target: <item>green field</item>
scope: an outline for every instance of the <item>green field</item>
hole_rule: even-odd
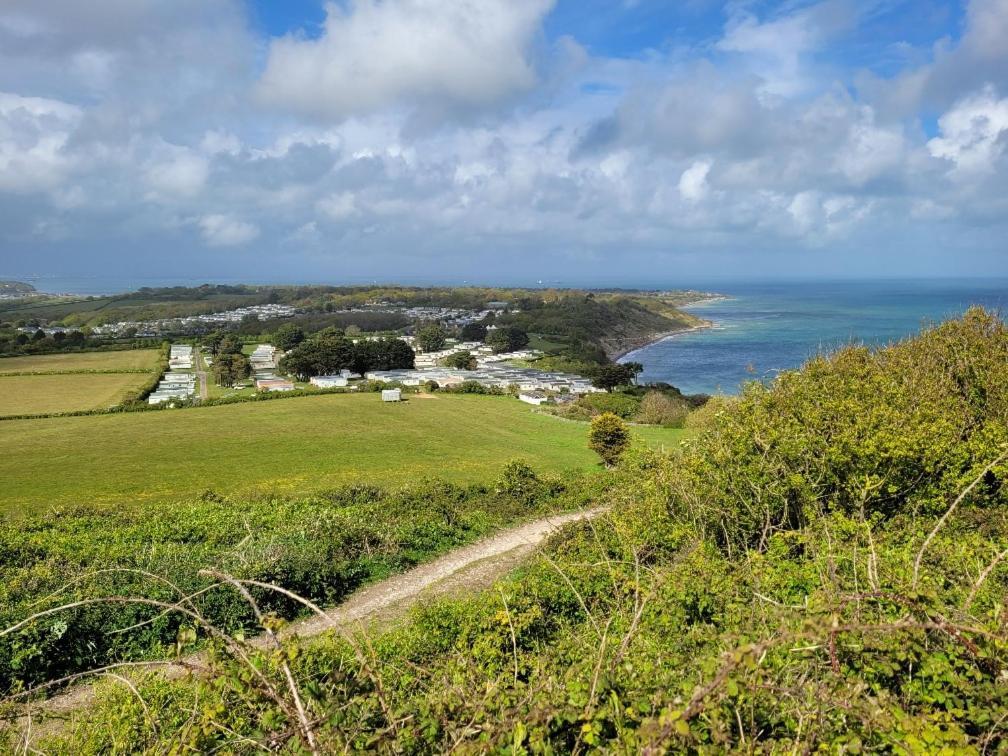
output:
[[[0,376],[0,417],[15,415],[55,413],[107,408],[121,403],[127,393],[143,385],[149,376],[142,373],[123,373],[119,374],[89,374],[10,376]],[[0,436],[6,438],[10,430],[5,427],[0,430]]]
[[[241,494],[260,489],[288,493],[362,482],[403,486],[424,478],[438,478],[462,482],[494,479],[506,461],[522,456],[539,472],[594,468],[598,459],[586,447],[587,425],[535,413],[526,405],[506,397],[460,396],[415,397],[401,404],[383,404],[377,394],[329,395],[170,411],[0,422],[0,513],[36,512],[57,503],[123,500],[167,500],[210,489]],[[682,431],[648,427],[634,429],[636,435],[653,445],[675,445]]]
[[[110,371],[155,369],[159,354],[158,350],[148,349],[146,350],[135,350],[39,355],[0,358],[0,375],[12,373],[35,372],[60,372],[106,370]]]

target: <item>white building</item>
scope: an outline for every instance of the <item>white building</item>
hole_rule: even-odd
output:
[[[521,392],[518,397],[520,401],[533,405],[538,406],[548,402],[550,398],[546,395],[538,392]]]
[[[348,378],[341,375],[339,376],[315,376],[310,379],[310,383],[315,386],[321,388],[329,388],[344,387],[348,386]]]

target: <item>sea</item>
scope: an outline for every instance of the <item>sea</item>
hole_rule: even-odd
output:
[[[735,394],[747,380],[770,380],[781,371],[797,368],[811,357],[852,343],[880,345],[906,338],[926,325],[957,317],[974,304],[1008,314],[1008,279],[941,280],[714,284],[710,289],[727,297],[683,308],[713,323],[712,327],[673,335],[623,356],[620,361],[635,361],[644,365],[641,382],[668,382],[686,393]]]

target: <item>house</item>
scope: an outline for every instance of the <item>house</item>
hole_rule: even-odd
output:
[[[341,375],[330,375],[328,376],[315,376],[310,379],[310,383],[315,386],[321,388],[327,388],[346,387],[348,384],[348,378]]]
[[[401,401],[401,393],[400,389],[387,389],[381,391],[382,402],[397,402]]]
[[[537,406],[541,405],[549,401],[549,397],[541,392],[533,392],[521,392],[518,397],[520,401]]]

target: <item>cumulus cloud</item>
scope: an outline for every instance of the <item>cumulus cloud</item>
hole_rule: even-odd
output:
[[[274,255],[247,255],[246,250],[285,250],[295,277],[299,264],[371,266],[372,271],[489,270],[490,264],[583,271],[576,260],[659,260],[689,247],[697,259],[727,250],[838,248],[854,239],[867,251],[873,238],[900,238],[914,229],[944,229],[954,245],[971,224],[991,229],[987,243],[1008,228],[1008,100],[999,41],[1007,0],[971,0],[962,39],[938,45],[889,77],[874,74],[866,86],[848,86],[840,71],[817,63],[859,18],[860,3],[789,3],[768,14],[757,3],[728,5],[720,38],[669,51],[622,57],[593,54],[573,40],[552,43],[569,51],[564,61],[541,56],[542,27],[553,0],[362,0],[331,5],[318,38],[298,34],[254,44],[239,0],[98,0],[94,2],[7,0],[0,11],[0,97],[0,248],[10,256],[13,243],[56,244],[71,261],[88,245],[114,255],[161,248],[203,260],[274,261]],[[926,135],[920,120],[929,96],[936,104],[937,130]],[[422,110],[438,128],[410,129]]]
[[[165,144],[159,148],[145,170],[146,181],[151,189],[160,194],[184,196],[192,196],[199,192],[205,184],[209,170],[207,159],[188,148]]]
[[[72,165],[72,159],[63,150],[70,135],[82,117],[80,108],[55,100],[0,92],[0,189],[21,193],[56,187],[65,177]]]
[[[698,201],[704,198],[708,192],[707,176],[711,167],[711,163],[707,161],[697,161],[681,174],[678,185],[678,189],[683,198],[689,201]]]
[[[992,86],[987,86],[979,93],[966,97],[938,119],[941,135],[928,141],[928,148],[935,157],[946,159],[952,163],[952,173],[961,178],[968,178],[977,174],[990,174],[996,170],[996,162],[1003,155],[1008,144],[1008,97],[1000,99]]]
[[[327,16],[322,36],[315,40],[292,35],[273,42],[259,88],[259,96],[265,102],[309,114],[339,119],[388,107],[440,103],[448,106],[483,107],[531,86],[537,81],[530,48],[554,0],[466,0],[355,0],[345,9],[333,1],[326,5]]]
[[[252,241],[259,236],[260,231],[257,226],[228,215],[220,214],[210,214],[202,217],[198,223],[205,241],[211,246],[219,247],[243,245]]]

